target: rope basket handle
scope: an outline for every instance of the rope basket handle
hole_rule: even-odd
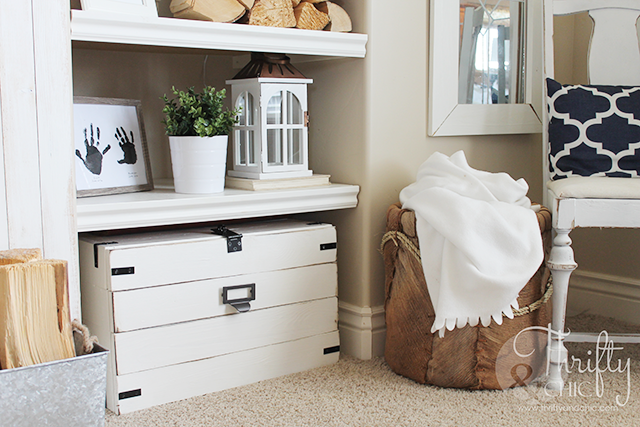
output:
[[[73,332],[80,336],[81,343],[81,348],[77,349],[79,355],[90,354],[93,350],[94,344],[98,344],[98,338],[91,335],[89,329],[78,320],[74,319],[72,323]]]
[[[398,247],[403,246],[417,261],[421,263],[421,257],[420,250],[411,240],[407,235],[399,231],[388,231],[382,238],[380,250],[383,251],[385,244],[391,241]],[[513,309],[514,316],[520,316],[531,313],[537,310],[551,298],[553,291],[552,277],[550,274],[543,294],[539,299],[524,307],[517,309]]]

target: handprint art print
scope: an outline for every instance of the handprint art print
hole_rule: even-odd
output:
[[[74,97],[74,127],[77,197],[122,193],[149,190],[153,189],[149,159],[141,111],[141,102],[136,100],[84,97]]]

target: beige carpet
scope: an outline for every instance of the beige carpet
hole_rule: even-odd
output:
[[[343,355],[337,364],[300,373],[119,416],[107,411],[106,426],[179,426],[183,427],[198,426],[367,426],[552,426],[640,426],[640,344],[619,344],[624,350],[615,351],[610,364],[612,368],[630,361],[630,382],[628,387],[626,373],[605,371],[599,376],[594,372],[578,373],[575,367],[567,381],[580,386],[580,390],[585,397],[577,395],[549,396],[539,387],[530,386],[502,391],[469,391],[421,385],[393,373],[381,358],[365,361]],[[596,316],[582,315],[568,321],[568,326],[580,331],[638,332],[640,328]],[[583,369],[590,356],[594,367],[595,344],[569,344],[570,354],[583,360]],[[616,405],[616,396],[625,401],[628,389],[631,393],[625,406]],[[606,358],[598,365],[606,369]],[[596,394],[596,382],[601,396]]]

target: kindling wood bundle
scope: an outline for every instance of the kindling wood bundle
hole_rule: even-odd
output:
[[[75,353],[68,305],[68,291],[67,262],[60,260],[42,260],[40,249],[17,249],[0,252],[0,368],[5,369],[27,366],[74,357]]]
[[[180,18],[221,22],[234,22],[252,25],[280,27],[285,27],[314,30],[324,30],[336,32],[350,32],[352,28],[351,20],[347,12],[340,6],[332,2],[323,0],[173,0],[170,5],[170,9],[175,18]]]
[[[504,318],[501,326],[493,322],[487,327],[469,325],[446,332],[443,339],[430,331],[435,315],[422,268],[414,211],[404,209],[398,204],[394,204],[387,211],[387,232],[381,241],[385,265],[385,303],[386,335],[385,358],[392,370],[417,382],[446,387],[476,389],[500,389],[527,384],[544,371],[544,362],[546,335],[541,333],[523,335],[520,344],[527,349],[523,354],[533,351],[531,355],[522,357],[509,351],[515,336],[521,331],[532,326],[548,327],[551,316],[551,305],[549,301],[552,291],[548,270],[544,262],[519,294],[518,301],[520,309],[514,311],[514,319]],[[551,242],[551,213],[543,206],[537,214],[546,254]],[[525,372],[515,372],[520,367],[527,367]]]

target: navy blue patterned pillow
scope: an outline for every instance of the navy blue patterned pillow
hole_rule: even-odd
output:
[[[547,78],[547,96],[549,116],[549,169],[553,180],[574,176],[638,177],[640,172],[640,87],[572,85],[562,85],[554,80]]]

